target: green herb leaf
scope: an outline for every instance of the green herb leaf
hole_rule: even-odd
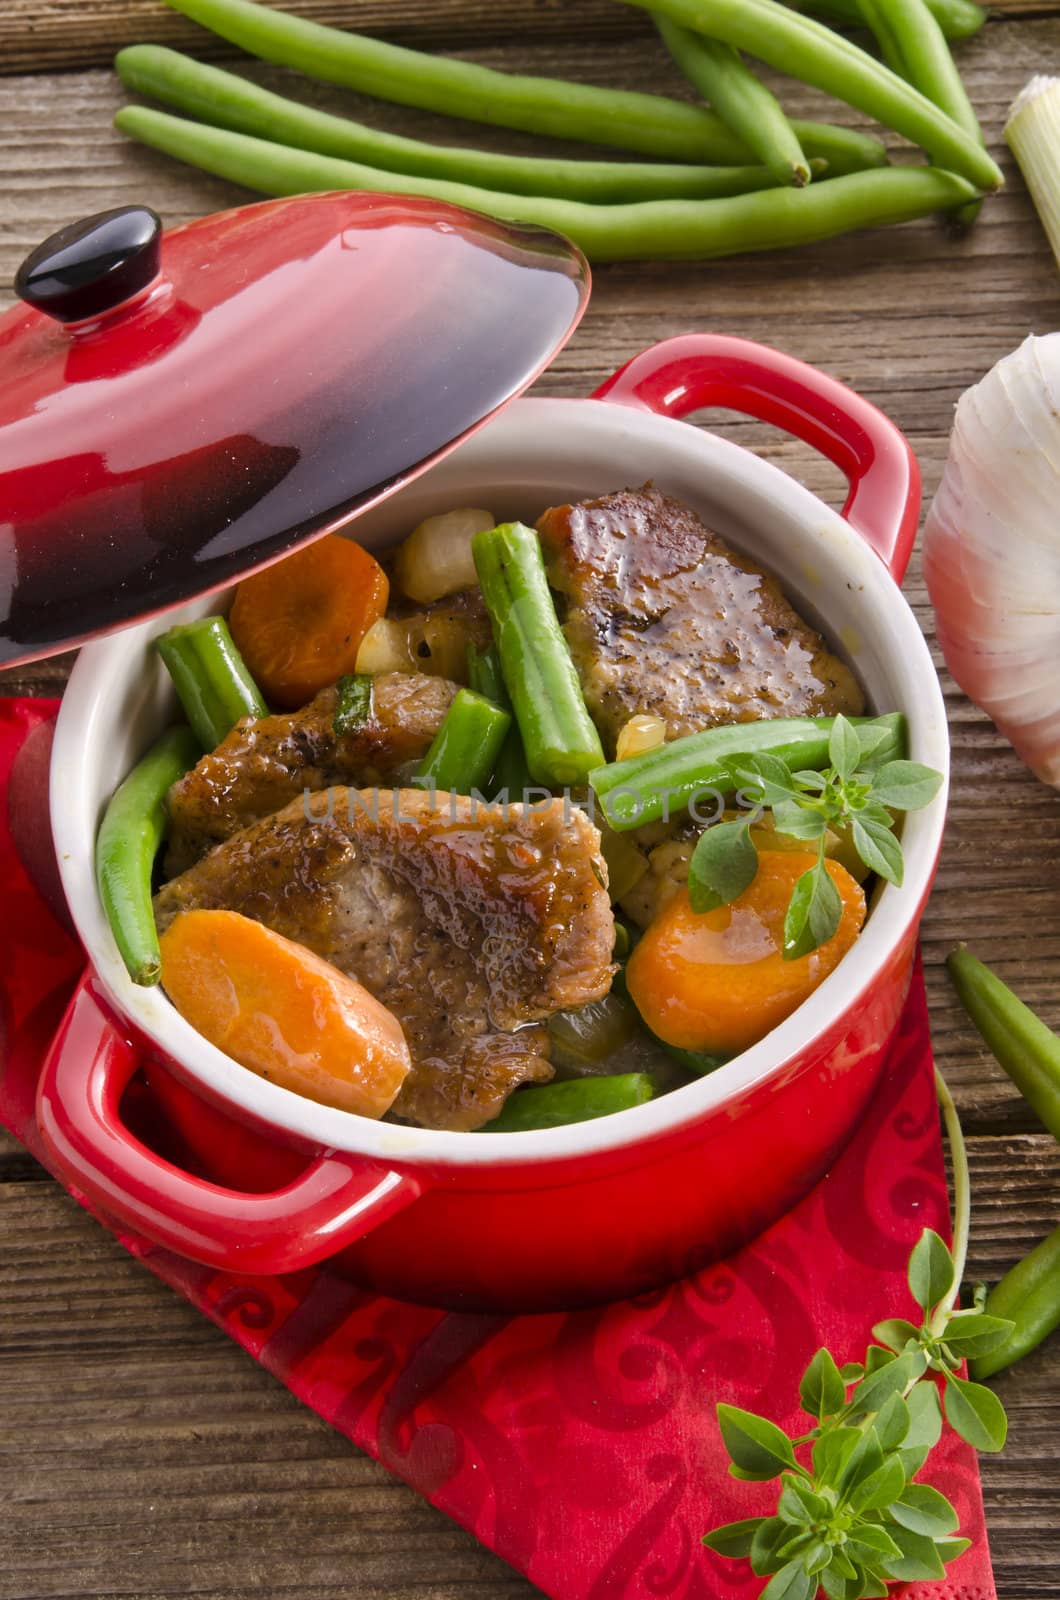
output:
[[[808,1575],[799,1561],[791,1561],[776,1573],[761,1593],[759,1600],[811,1600],[817,1586],[815,1580]]]
[[[891,1517],[902,1526],[913,1532],[934,1539],[954,1533],[960,1523],[957,1512],[943,1494],[928,1485],[908,1484],[888,1510]]]
[[[701,1543],[717,1553],[734,1559],[749,1557],[754,1536],[766,1519],[762,1517],[755,1517],[724,1525],[703,1536]]]
[[[819,1486],[838,1487],[845,1468],[862,1437],[860,1430],[846,1427],[829,1431],[814,1441],[812,1447],[812,1457],[815,1476]]]
[[[956,1313],[947,1324],[944,1337],[947,1346],[964,1359],[984,1355],[1003,1346],[1010,1338],[1014,1325],[1011,1321],[983,1313]]]
[[[800,1402],[803,1410],[809,1415],[820,1420],[841,1410],[846,1401],[846,1387],[831,1353],[823,1347],[815,1354],[806,1370],[799,1388]]]
[[[797,788],[816,793],[823,793],[828,786],[828,780],[824,773],[809,769],[804,769],[792,773],[792,777]]]
[[[749,1481],[765,1481],[779,1476],[784,1469],[795,1465],[795,1458],[790,1440],[781,1429],[767,1419],[721,1402],[716,1409],[725,1446],[732,1461]]]
[[[910,1416],[910,1427],[903,1444],[906,1449],[923,1446],[931,1448],[939,1441],[942,1429],[942,1416],[937,1385],[931,1379],[918,1382],[908,1395],[906,1401]]]
[[[356,731],[371,719],[373,708],[373,678],[367,674],[348,674],[340,678],[337,687],[337,697],[333,720],[333,729],[335,736],[340,738]]]
[[[805,805],[796,800],[786,800],[773,805],[774,825],[778,833],[804,841],[813,841],[821,838],[827,830],[827,818],[823,811],[815,806]]]
[[[796,794],[796,786],[791,773],[785,763],[774,756],[764,753],[744,758],[734,776],[760,791],[762,804],[772,807]]]
[[[972,1540],[965,1538],[955,1538],[953,1539],[939,1539],[935,1541],[936,1549],[944,1563],[949,1564],[971,1547]]]
[[[796,1492],[792,1481],[785,1477],[777,1508],[777,1515],[791,1526],[805,1527],[812,1519],[811,1514],[801,1498]]]
[[[844,715],[839,714],[835,718],[829,737],[829,760],[834,771],[843,781],[852,778],[861,761],[862,749],[857,731]]]
[[[753,1572],[758,1576],[764,1576],[777,1571],[783,1564],[777,1553],[790,1536],[790,1527],[778,1517],[774,1516],[764,1520],[753,1536],[750,1554],[750,1562]]]
[[[846,1384],[857,1380],[864,1376],[865,1370],[863,1364],[856,1362],[848,1362],[839,1368],[840,1374]]]
[[[792,892],[785,919],[782,957],[787,960],[799,959],[828,942],[838,928],[842,912],[842,903],[837,889],[823,862],[819,860],[814,866],[799,877]]]
[[[916,1302],[927,1314],[939,1304],[953,1286],[955,1269],[951,1254],[941,1237],[931,1229],[925,1229],[913,1250],[909,1261],[908,1278],[910,1290]]]
[[[887,722],[875,721],[859,725],[857,729],[860,751],[859,767],[864,767],[870,763],[873,756],[883,747],[894,748],[894,727]]]
[[[899,1356],[891,1355],[887,1363],[880,1366],[857,1385],[850,1398],[851,1407],[858,1413],[879,1412],[884,1404],[891,1396],[902,1392],[916,1374],[915,1352],[906,1352]]]
[[[898,1353],[903,1351],[907,1343],[919,1341],[920,1331],[910,1322],[903,1319],[889,1319],[875,1325],[872,1330],[873,1337],[881,1344]]]
[[[904,859],[901,845],[889,826],[877,821],[855,817],[851,829],[852,842],[860,858],[870,870],[897,886],[901,886],[904,876]]]
[[[940,1556],[932,1540],[898,1525],[891,1530],[902,1552],[899,1558],[885,1558],[880,1564],[891,1577],[908,1582],[936,1579],[945,1576],[945,1570]]]
[[[870,1425],[860,1436],[846,1463],[838,1482],[837,1486],[844,1497],[848,1496],[854,1488],[881,1467],[883,1463],[883,1454],[874,1428]]]
[[[898,760],[883,764],[873,775],[872,790],[873,798],[889,808],[902,811],[911,811],[923,808],[932,801],[942,785],[942,775],[936,771],[913,761]]]
[[[1007,1433],[1007,1418],[1001,1402],[990,1388],[957,1377],[947,1372],[944,1406],[947,1421],[964,1440],[982,1452],[997,1452],[1003,1448]]]
[[[693,913],[704,913],[730,903],[746,890],[754,880],[758,867],[758,855],[749,833],[750,823],[744,819],[714,824],[703,833],[692,855],[689,866],[688,887]]]
[[[898,1557],[902,1554],[900,1548],[882,1526],[863,1521],[856,1524],[851,1531],[848,1541],[852,1556],[856,1559],[875,1561],[882,1556]]]
[[[886,1452],[897,1449],[904,1441],[909,1431],[910,1421],[909,1409],[901,1394],[894,1392],[877,1413],[874,1424],[881,1444],[881,1448]]]
[[[925,1464],[930,1454],[930,1447],[926,1446],[910,1447],[904,1444],[897,1452],[906,1474],[907,1480],[912,1480]]]
[[[901,1462],[896,1455],[889,1455],[878,1468],[856,1484],[849,1493],[847,1500],[851,1509],[859,1513],[869,1510],[885,1508],[900,1495],[907,1482]]]
[[[889,1363],[894,1359],[894,1353],[876,1344],[869,1346],[866,1351],[865,1370],[865,1375],[871,1375]]]

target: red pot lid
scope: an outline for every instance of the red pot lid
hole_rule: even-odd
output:
[[[509,225],[431,201],[374,194],[331,193],[271,201],[208,217],[163,234],[155,213],[140,207],[111,211],[60,231],[27,258],[15,282],[24,304],[0,317],[0,665],[29,660],[209,592],[349,520],[414,477],[532,381],[576,326],[588,297],[588,268],[575,247],[546,231]]]

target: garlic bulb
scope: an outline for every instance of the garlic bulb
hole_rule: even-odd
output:
[[[924,539],[925,576],[936,615],[939,640],[950,671],[965,693],[990,715],[1021,756],[1042,780],[1060,788],[1060,332],[1041,337],[1031,336],[958,402],[947,464],[927,520]]]

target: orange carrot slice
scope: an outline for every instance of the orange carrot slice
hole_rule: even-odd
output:
[[[629,993],[649,1028],[665,1042],[681,1048],[730,1056],[750,1047],[791,1014],[828,975],[857,938],[865,918],[865,893],[842,865],[829,859],[825,865],[844,903],[839,928],[830,940],[807,956],[784,961],[782,948],[785,913],[796,880],[815,863],[815,855],[787,851],[762,853],[754,882],[731,904],[701,915],[692,911],[687,888],[680,891],[655,918],[629,958],[626,974]]]
[[[389,591],[388,579],[377,561],[359,545],[337,535],[328,535],[239,584],[229,616],[229,628],[246,664],[267,699],[278,708],[293,709],[305,704],[321,689],[354,670],[359,647],[366,632],[385,612]]]
[[[162,983],[172,1003],[203,1036],[248,1069],[313,1101],[377,1119],[389,1108],[412,1064],[401,1026],[393,1014],[359,984],[305,948],[232,910],[194,910],[180,913],[161,936]]]

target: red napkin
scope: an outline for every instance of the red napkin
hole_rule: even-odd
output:
[[[768,1509],[775,1488],[730,1479],[713,1409],[719,1399],[765,1413],[792,1430],[806,1427],[797,1408],[797,1379],[816,1348],[826,1343],[841,1361],[861,1357],[874,1321],[911,1312],[904,1266],[923,1225],[948,1232],[948,1212],[923,983],[918,974],[882,1087],[847,1152],[811,1194],[757,1242],[695,1277],[633,1301],[571,1314],[514,1317],[443,1313],[367,1294],[322,1267],[285,1278],[241,1279],[195,1265],[134,1236],[118,1236],[155,1274],[186,1296],[320,1415],[558,1600],[751,1600],[765,1584],[746,1567],[703,1550],[699,1536],[714,1525]],[[41,1056],[83,960],[46,901],[58,907],[43,782],[54,701],[0,700],[0,879],[4,915],[0,939],[0,1119],[40,1159],[32,1093]],[[972,1545],[943,1583],[906,1586],[905,1600],[997,1600],[987,1549],[977,1462],[971,1449],[947,1433],[925,1475],[953,1500]]]

